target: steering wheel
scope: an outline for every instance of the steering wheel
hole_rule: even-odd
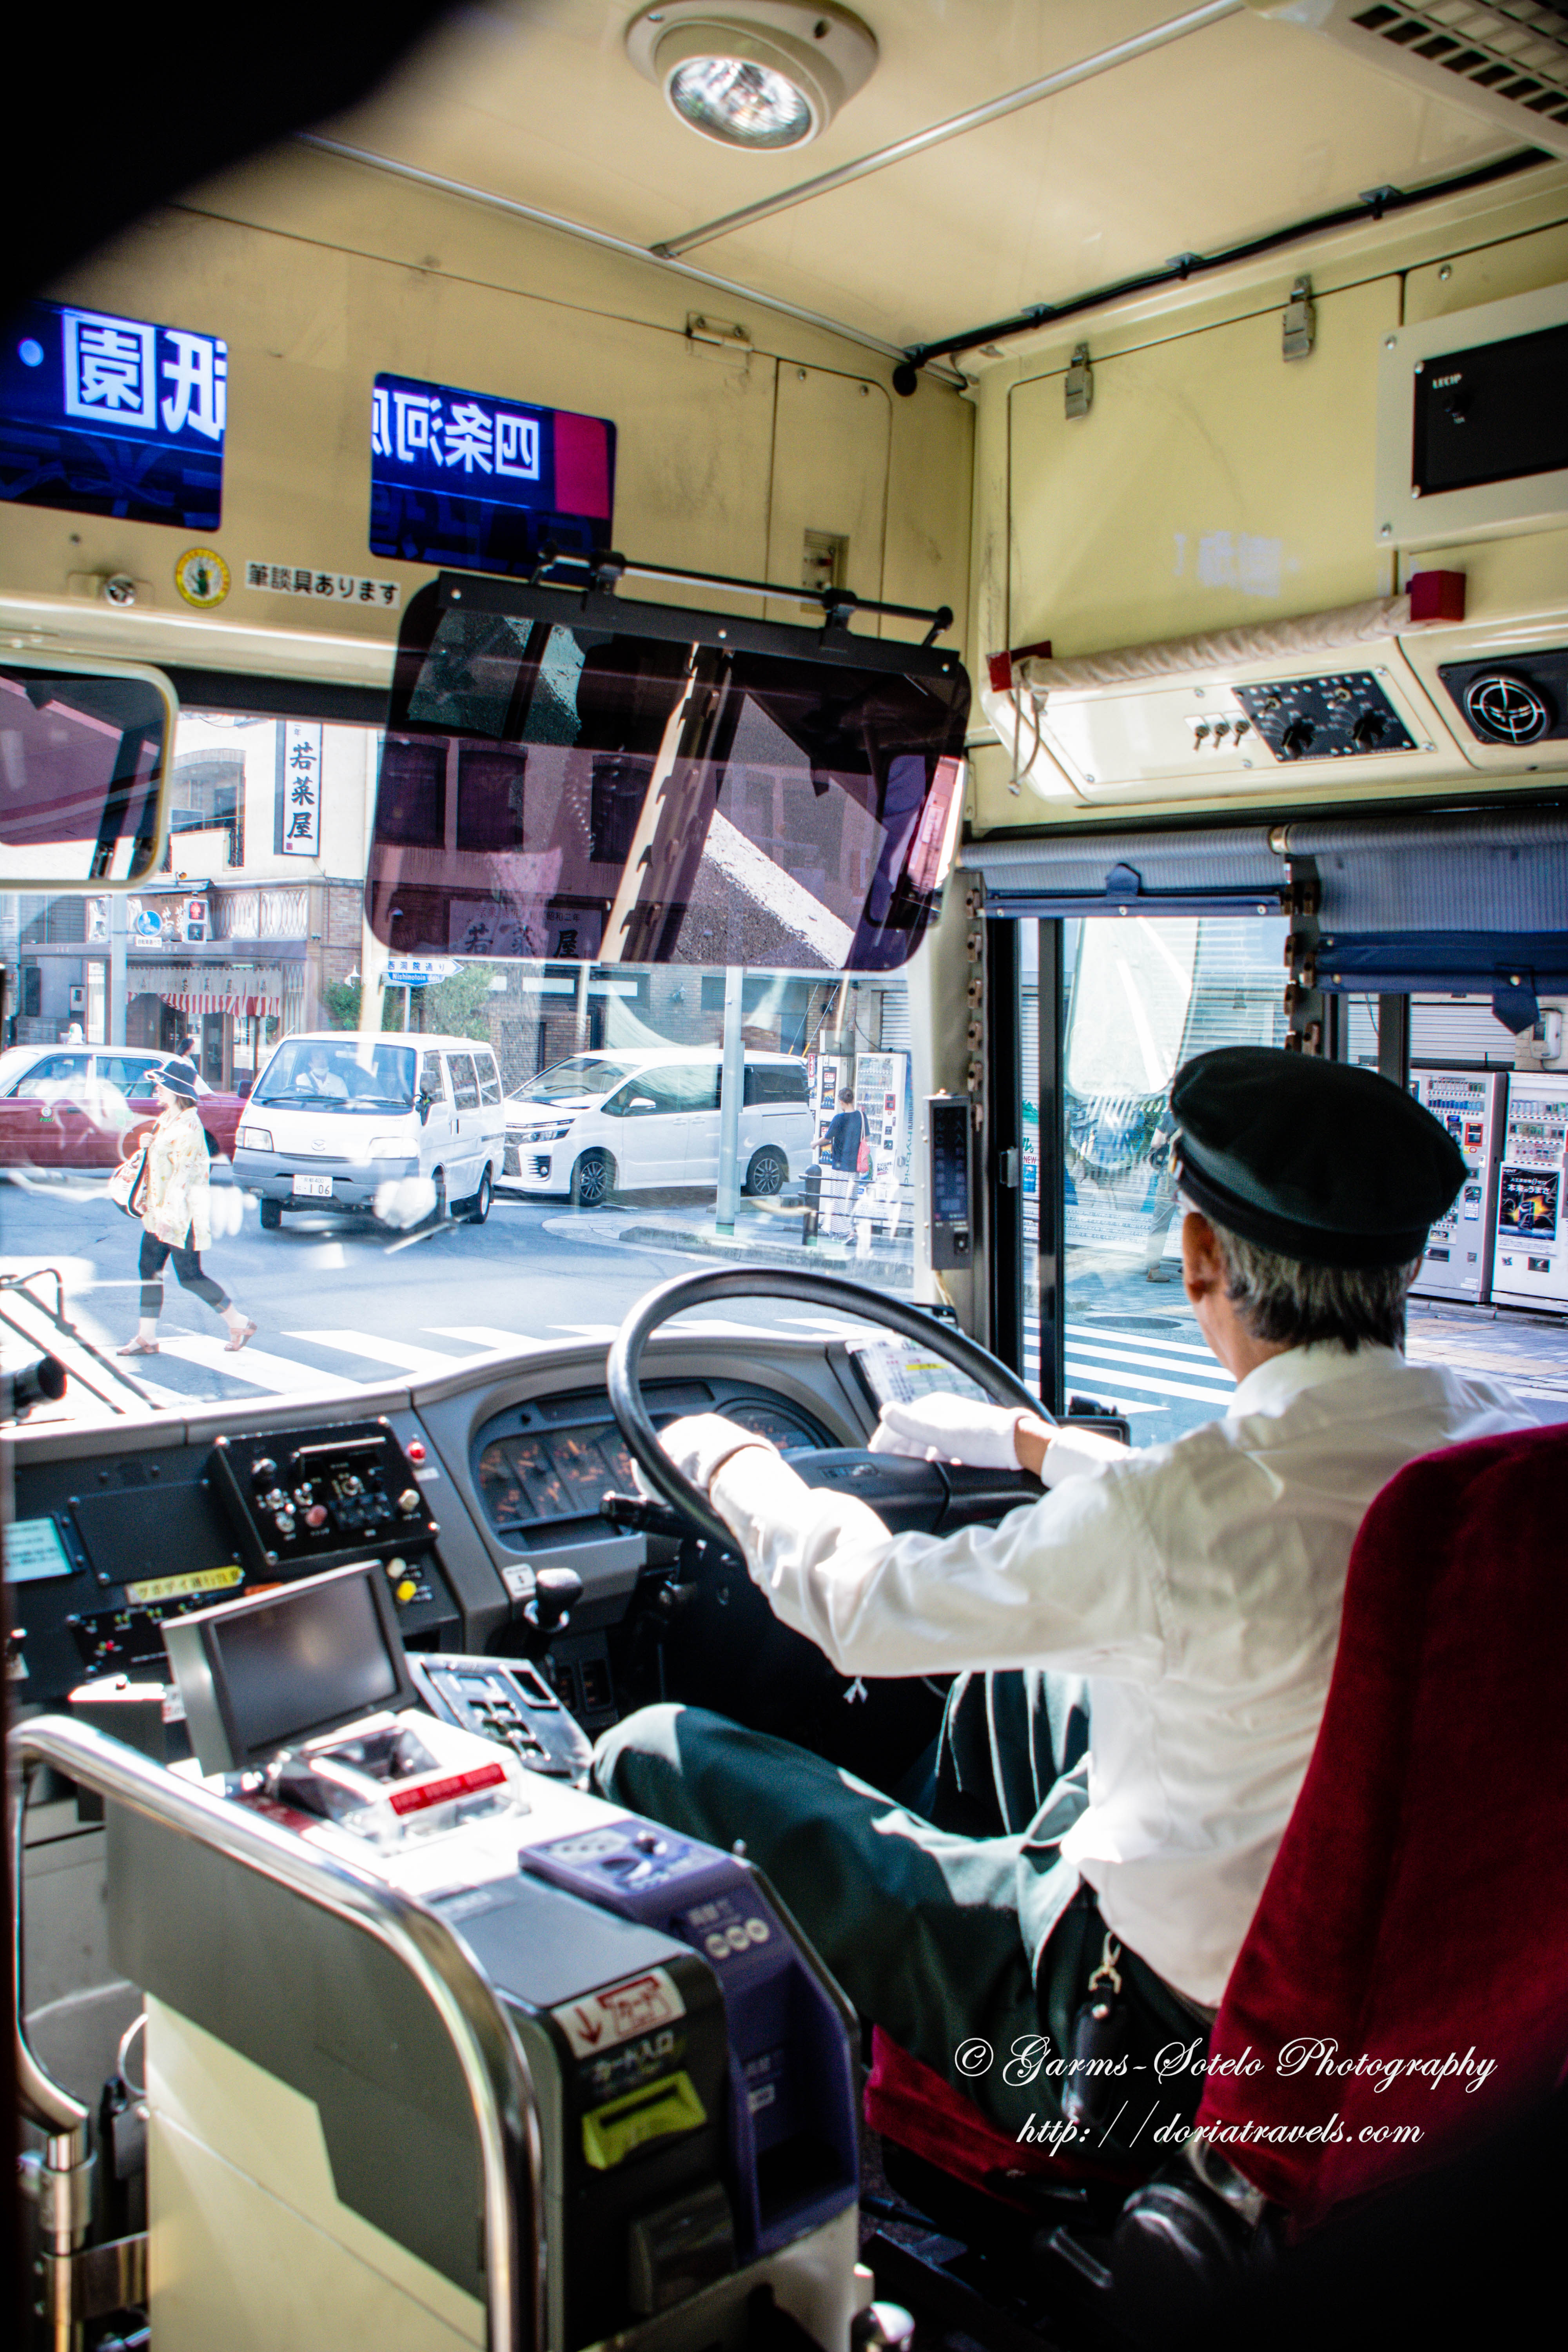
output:
[[[719,1269],[674,1277],[652,1290],[627,1316],[607,1354],[606,1381],[610,1406],[629,1450],[649,1487],[704,1536],[727,1552],[735,1550],[735,1538],[701,1491],[666,1455],[642,1395],[639,1370],[649,1336],[670,1317],[702,1304],[741,1297],[773,1297],[839,1310],[909,1337],[978,1383],[994,1401],[1019,1407],[1049,1423],[1053,1418],[1016,1376],[967,1336],[913,1306],[865,1286],[832,1276],[763,1266]],[[900,1456],[868,1457],[891,1471]],[[929,1470],[905,1457],[904,1472]],[[995,1486],[997,1474],[971,1474]],[[1039,1491],[1032,1480],[1017,1500]],[[955,1473],[944,1473],[946,1486],[954,1485]],[[810,1463],[795,1465],[805,1475]]]

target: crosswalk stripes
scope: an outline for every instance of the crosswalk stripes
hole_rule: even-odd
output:
[[[396,1339],[350,1327],[295,1328],[231,1356],[217,1335],[178,1333],[163,1338],[161,1354],[221,1378],[235,1402],[262,1394],[280,1397],[347,1395],[392,1377],[426,1377],[459,1369],[485,1355],[527,1357],[563,1339],[606,1344],[617,1328],[607,1322],[556,1322],[532,1333],[486,1325],[428,1326]],[[1169,1413],[1173,1402],[1203,1403],[1222,1413],[1236,1382],[1201,1345],[1073,1321],[1066,1327],[1066,1371],[1072,1386],[1136,1415]],[[727,1318],[682,1318],[666,1328],[715,1339],[758,1337],[763,1328]],[[858,1338],[859,1326],[801,1313],[779,1318],[818,1339]],[[151,1363],[145,1368],[159,1390],[157,1402],[185,1402]],[[288,1342],[299,1343],[300,1355],[286,1352]]]
[[[237,1356],[229,1353],[223,1341],[215,1336],[181,1333],[160,1340],[160,1357],[174,1357],[216,1371],[250,1388],[277,1395],[331,1395],[361,1385],[339,1373],[312,1367],[298,1360],[251,1345]]]
[[[1203,1344],[1114,1329],[1089,1323],[1069,1321],[1065,1328],[1065,1369],[1070,1380],[1114,1392],[1116,1402],[1146,1411],[1161,1409],[1152,1400],[1174,1398],[1211,1404],[1222,1412],[1236,1386],[1234,1379]]]
[[[312,1347],[329,1349],[389,1367],[395,1371],[422,1375],[458,1369],[465,1360],[447,1351],[415,1346],[402,1341],[351,1328],[290,1330],[283,1336],[300,1340]]]

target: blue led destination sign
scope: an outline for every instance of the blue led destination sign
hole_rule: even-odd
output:
[[[616,428],[607,420],[383,373],[374,380],[372,421],[371,549],[377,556],[520,575],[531,572],[547,541],[564,552],[588,554],[610,546]]]
[[[8,321],[0,343],[0,498],[16,503],[165,524],[187,532],[215,532],[221,521],[222,461],[226,414],[227,344],[213,336],[40,300],[30,301]]]

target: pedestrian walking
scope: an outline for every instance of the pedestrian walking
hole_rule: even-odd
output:
[[[179,1284],[204,1300],[228,1328],[227,1352],[241,1349],[258,1328],[202,1268],[200,1252],[211,1246],[210,1163],[205,1134],[196,1109],[196,1072],[187,1060],[174,1060],[160,1066],[153,1079],[161,1112],[140,1153],[117,1172],[126,1194],[126,1205],[143,1222],[139,1268],[142,1282],[140,1319],[136,1336],[117,1352],[123,1357],[158,1353],[157,1323],[163,1302],[163,1270],[171,1256]]]
[[[827,1129],[831,1198],[824,1229],[830,1234],[849,1233],[854,1196],[860,1176],[868,1172],[869,1160],[868,1132],[865,1115],[856,1105],[853,1088],[846,1087],[839,1097],[837,1109]]]

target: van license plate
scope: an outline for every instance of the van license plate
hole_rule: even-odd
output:
[[[332,1195],[332,1180],[329,1175],[294,1174],[292,1181],[292,1192],[295,1198],[304,1197],[331,1199]]]

